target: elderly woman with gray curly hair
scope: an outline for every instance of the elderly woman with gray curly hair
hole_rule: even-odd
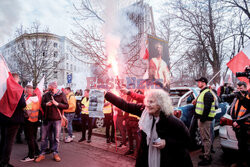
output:
[[[177,118],[173,115],[173,109],[169,95],[161,89],[151,89],[145,94],[144,104],[129,103],[124,100],[110,92],[106,92],[105,98],[114,105],[119,108],[126,112],[136,115],[140,117],[139,125],[141,132],[141,141],[139,150],[137,155],[135,167],[193,167],[192,162],[189,153],[188,149],[191,141],[188,130],[182,121]]]

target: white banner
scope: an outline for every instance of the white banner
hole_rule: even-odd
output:
[[[88,109],[89,113],[89,117],[96,118],[104,118],[103,108],[104,104],[104,92],[103,90],[91,89],[89,95],[89,107]]]

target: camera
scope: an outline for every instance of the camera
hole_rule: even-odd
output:
[[[237,92],[234,92],[230,94],[224,94],[221,96],[222,100],[226,102],[230,101],[230,99],[239,98],[242,96],[241,93],[242,92],[243,94],[247,93],[243,91],[235,91]]]
[[[250,66],[246,67],[244,72],[236,72],[236,77],[248,77],[246,78],[250,79],[250,67],[248,67]]]
[[[52,96],[54,95],[52,91],[50,90],[49,92],[48,90],[49,100],[52,101]]]

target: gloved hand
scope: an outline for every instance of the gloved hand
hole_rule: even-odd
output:
[[[202,117],[201,119],[200,117],[200,122],[204,123],[206,120],[206,119]]]

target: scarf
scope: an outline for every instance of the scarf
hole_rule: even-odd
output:
[[[160,167],[160,149],[153,147],[153,141],[157,139],[158,137],[158,135],[156,131],[156,125],[159,120],[159,117],[154,118],[153,116],[148,113],[146,109],[145,109],[142,114],[139,123],[139,128],[146,133],[147,137],[148,153],[148,163],[149,167]],[[154,120],[155,118],[155,122]]]

